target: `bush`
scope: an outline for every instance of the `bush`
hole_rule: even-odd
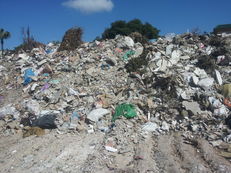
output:
[[[127,36],[134,32],[138,32],[148,40],[153,39],[155,39],[159,37],[159,30],[148,23],[143,24],[139,19],[135,19],[128,22],[122,21],[123,20],[116,21],[112,23],[110,28],[105,29],[105,30],[102,35],[102,39],[114,39],[116,35],[123,35]]]
[[[63,50],[71,51],[76,49],[77,48],[83,43],[82,38],[83,30],[80,28],[75,27],[73,28],[72,28],[66,31],[66,32],[62,40],[60,47],[59,46],[58,51],[65,51]]]
[[[23,43],[20,45],[16,47],[15,47],[14,51],[17,52],[22,51],[20,50],[25,51],[30,51],[34,48],[43,47],[44,49],[45,45],[39,42],[35,41],[35,40],[31,34],[30,33],[30,28],[28,27],[26,31],[24,27],[22,30],[23,39]]]

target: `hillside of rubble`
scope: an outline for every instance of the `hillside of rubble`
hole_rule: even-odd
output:
[[[4,58],[0,56],[0,172],[24,172],[73,173],[77,172],[94,173],[110,172],[121,173],[163,173],[175,172],[182,173],[227,173],[231,172],[231,36],[201,35],[189,33],[179,35],[171,34],[159,38],[154,42],[141,42],[133,37],[117,35],[115,39],[79,43],[77,49],[65,51],[60,49],[60,44],[49,43],[43,47],[34,48],[30,51],[8,52]]]

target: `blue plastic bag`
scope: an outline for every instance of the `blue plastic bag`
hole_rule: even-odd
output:
[[[31,81],[32,83],[32,79],[31,76],[35,76],[34,72],[33,72],[32,68],[28,68],[30,69],[26,69],[24,73],[24,83],[22,84],[26,85],[30,83]]]

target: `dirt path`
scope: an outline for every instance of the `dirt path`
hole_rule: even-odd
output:
[[[38,173],[42,172],[51,173],[74,173],[78,172],[93,173],[106,173],[110,172],[117,173],[231,173],[231,166],[230,162],[219,156],[218,152],[211,147],[207,141],[201,139],[193,140],[186,140],[179,134],[156,136],[152,134],[138,133],[129,134],[129,132],[124,133],[125,138],[117,138],[121,135],[119,130],[116,134],[111,133],[107,134],[100,133],[90,134],[67,134],[63,135],[52,132],[40,137],[31,136],[27,138],[22,138],[18,135],[6,137],[0,137],[0,172],[5,173],[32,173],[30,172]],[[113,153],[104,149],[109,139],[113,140],[117,139],[117,146],[118,152]]]

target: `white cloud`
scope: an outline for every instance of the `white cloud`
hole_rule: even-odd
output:
[[[63,3],[63,5],[67,7],[73,8],[82,12],[87,13],[92,13],[104,11],[111,11],[114,5],[112,1],[110,0],[70,0]]]

